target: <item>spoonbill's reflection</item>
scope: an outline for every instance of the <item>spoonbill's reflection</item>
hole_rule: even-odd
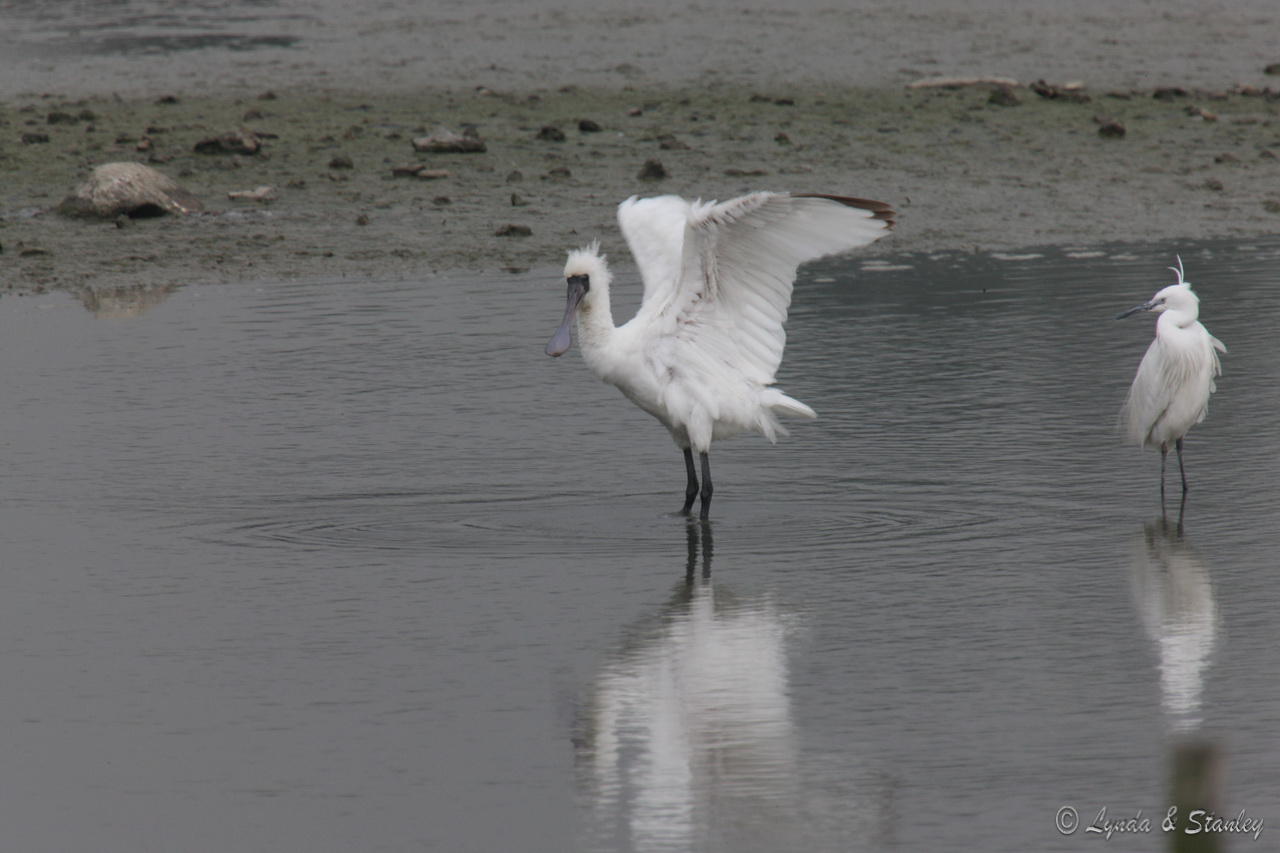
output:
[[[709,524],[689,524],[687,574],[654,618],[632,628],[618,653],[601,669],[583,716],[578,765],[596,842],[600,848],[646,850],[782,850],[805,832],[797,825],[802,804],[797,777],[796,739],[788,695],[787,619],[771,596],[738,597],[710,580],[712,542]]]
[[[1185,539],[1181,519],[1174,525],[1163,518],[1144,525],[1140,547],[1135,548],[1132,570],[1134,597],[1143,625],[1156,647],[1159,659],[1162,703],[1171,731],[1190,732],[1200,728],[1203,684],[1215,643],[1218,618],[1212,587],[1207,567]]]

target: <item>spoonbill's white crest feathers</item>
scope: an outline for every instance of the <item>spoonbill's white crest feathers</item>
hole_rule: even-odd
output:
[[[1170,267],[1177,276],[1177,282],[1160,290],[1148,301],[1119,314],[1120,319],[1141,311],[1157,311],[1156,335],[1140,364],[1122,411],[1122,416],[1129,438],[1139,445],[1159,447],[1161,454],[1161,491],[1164,495],[1164,462],[1171,442],[1176,446],[1184,494],[1188,488],[1182,461],[1183,438],[1192,427],[1205,419],[1210,395],[1216,390],[1214,378],[1222,373],[1218,353],[1227,350],[1199,321],[1199,300],[1185,277],[1180,256],[1177,267]]]
[[[597,243],[570,253],[565,268],[568,291],[564,319],[546,349],[554,357],[569,350],[574,318],[583,358],[595,373],[665,425],[685,455],[688,478],[685,513],[699,493],[691,452],[703,456],[702,516],[706,518],[711,492],[707,454],[713,440],[745,432],[758,432],[772,441],[785,432],[778,415],[816,417],[813,409],[772,387],[786,341],[784,329],[797,267],[805,261],[865,245],[884,235],[894,225],[894,210],[882,202],[832,195],[757,192],[722,203],[690,201],[674,196],[625,200],[619,207],[618,220],[644,282],[644,297],[635,318],[615,328],[609,306],[610,273]]]

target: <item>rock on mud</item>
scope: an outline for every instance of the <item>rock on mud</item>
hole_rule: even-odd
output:
[[[113,162],[96,167],[88,179],[58,205],[57,212],[67,216],[111,219],[121,215],[132,217],[158,216],[166,213],[180,215],[202,210],[204,206],[199,199],[162,173],[143,164],[128,162]]]

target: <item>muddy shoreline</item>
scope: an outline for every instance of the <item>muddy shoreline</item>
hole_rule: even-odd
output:
[[[835,192],[885,200],[900,210],[897,233],[863,252],[872,255],[1186,239],[1267,237],[1280,230],[1280,98],[1267,89],[1224,82],[1220,89],[1061,89],[1039,94],[1026,86],[903,87],[679,85],[493,90],[487,87],[356,92],[283,88],[227,95],[103,96],[26,95],[0,100],[0,265],[4,290],[93,289],[299,278],[383,279],[556,268],[565,250],[597,237],[615,257],[627,257],[612,212],[627,195],[669,193],[720,199],[755,189]],[[207,211],[187,216],[97,221],[62,217],[51,210],[100,163],[123,160],[151,164],[204,200]],[[483,153],[416,152],[412,141],[445,129],[479,136]],[[200,140],[246,129],[260,141],[257,153],[197,153]],[[227,197],[264,186],[273,188],[267,201]],[[666,178],[641,179],[643,165],[660,160]],[[1110,121],[1124,128],[1123,137],[1099,132]]]

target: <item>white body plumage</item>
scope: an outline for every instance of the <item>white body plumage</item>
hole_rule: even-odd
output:
[[[1119,319],[1140,311],[1158,311],[1155,336],[1140,364],[1122,411],[1122,418],[1128,437],[1138,445],[1158,447],[1164,455],[1172,442],[1177,446],[1181,465],[1181,441],[1190,429],[1206,417],[1210,395],[1216,390],[1215,378],[1221,373],[1218,352],[1227,350],[1199,321],[1199,300],[1184,277],[1180,257],[1176,268],[1177,282],[1158,291],[1150,300],[1119,315]],[[1186,491],[1185,473],[1182,485]]]
[[[596,245],[569,253],[565,277],[586,276],[590,287],[577,308],[578,345],[589,368],[666,426],[679,446],[706,453],[712,441],[745,432],[759,432],[771,441],[785,432],[777,415],[815,416],[814,410],[772,386],[786,340],[784,329],[796,268],[802,261],[869,243],[884,234],[893,221],[888,206],[857,207],[833,198],[758,192],[722,204],[693,202],[674,196],[627,200],[618,207],[619,222],[644,280],[644,299],[635,317],[615,328],[609,303],[610,272]]]
[[[815,417],[814,410],[772,386],[786,341],[784,330],[797,266],[804,261],[865,245],[884,235],[893,224],[894,210],[880,202],[837,196],[757,192],[722,203],[690,201],[674,196],[627,200],[618,207],[618,221],[644,281],[644,299],[634,318],[615,327],[609,301],[610,271],[596,244],[570,253],[565,268],[569,293],[563,322],[547,346],[548,355],[559,356],[569,349],[575,319],[581,353],[592,371],[666,426],[686,455],[691,489],[696,488],[690,452],[703,454],[704,481],[709,473],[705,456],[714,440],[753,431],[773,441],[784,432],[779,415]],[[709,482],[703,493],[704,517],[709,499]]]

